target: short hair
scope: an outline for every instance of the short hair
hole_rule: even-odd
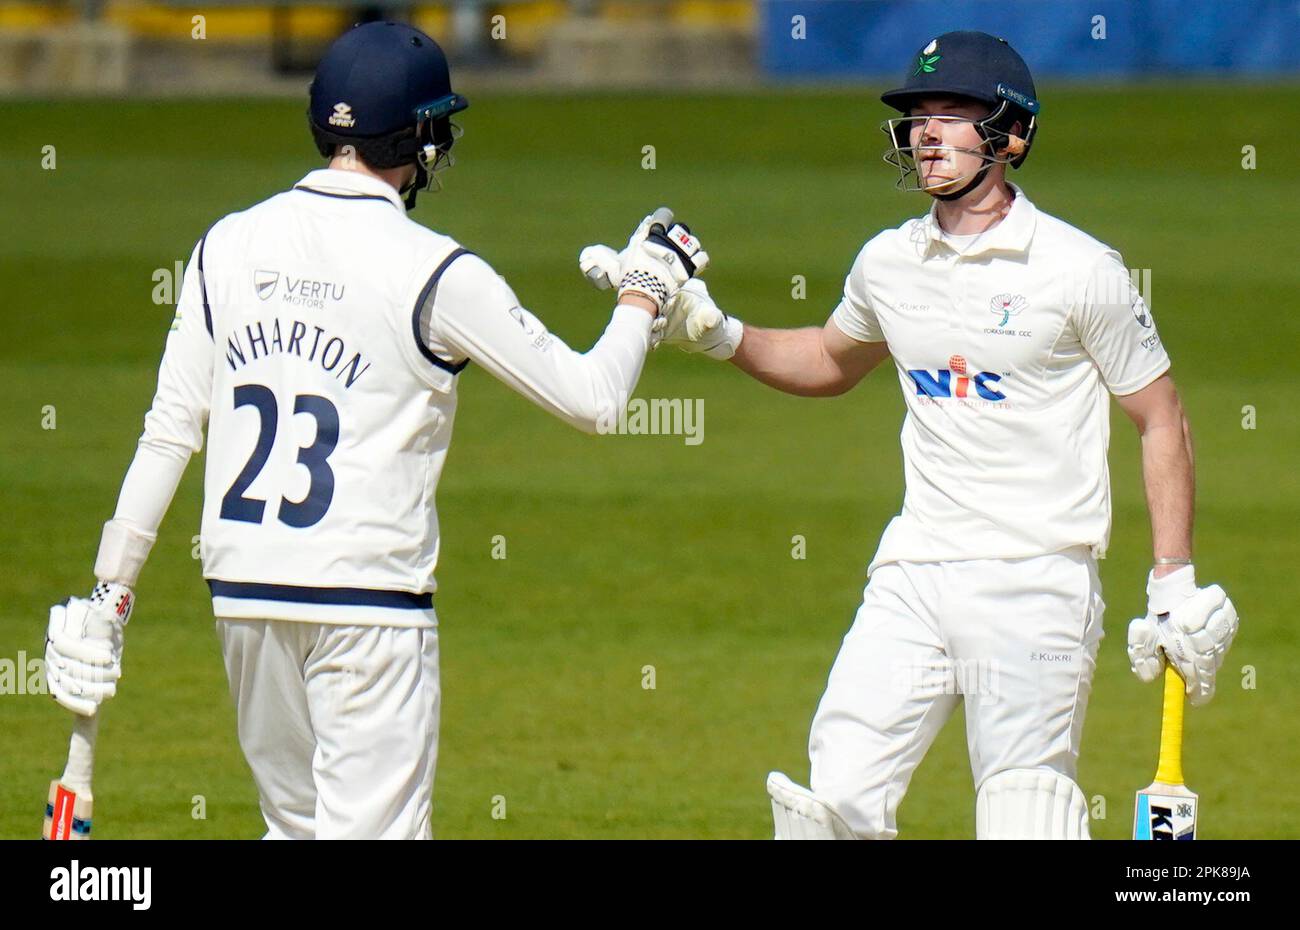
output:
[[[368,167],[380,170],[396,168],[416,163],[415,125],[382,136],[372,137],[356,137],[344,136],[321,128],[309,117],[309,123],[316,146],[322,157],[329,158],[335,156],[340,146],[351,146],[357,155]]]

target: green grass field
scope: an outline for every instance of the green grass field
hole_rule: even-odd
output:
[[[807,726],[839,643],[859,602],[866,564],[903,494],[898,434],[904,407],[891,365],[837,400],[793,399],[757,385],[727,365],[666,350],[651,357],[637,394],[705,399],[705,442],[687,447],[680,436],[587,437],[546,416],[472,366],[463,379],[456,433],[438,499],[444,534],[438,593],[444,698],[433,826],[440,837],[766,837],[771,829],[763,776],[773,768],[807,779]],[[1186,778],[1202,796],[1204,837],[1300,837],[1293,779],[1300,765],[1297,604],[1300,430],[1293,399],[1300,271],[1295,260],[1300,167],[1277,130],[1300,119],[1296,88],[1251,87],[1248,107],[1235,87],[1185,84],[1048,91],[1035,155],[1015,178],[1038,205],[1119,248],[1130,267],[1152,268],[1153,307],[1194,429],[1198,459],[1197,566],[1200,583],[1221,582],[1238,605],[1243,625],[1211,706],[1188,713]],[[5,228],[0,247],[3,281],[0,660],[41,655],[48,604],[89,590],[95,549],[140,431],[172,309],[152,303],[153,271],[183,259],[214,218],[266,198],[317,166],[299,102],[93,101],[7,103],[0,152]],[[877,123],[887,114],[870,91],[718,96],[514,96],[468,91],[473,103],[445,192],[424,198],[415,216],[486,256],[558,335],[585,349],[604,328],[610,299],[585,287],[575,267],[578,250],[591,241],[621,242],[645,211],[665,201],[691,222],[712,253],[711,290],[725,307],[759,325],[821,324],[837,301],[844,275],[863,240],[927,207],[923,197],[895,192]],[[191,551],[200,515],[201,465],[192,462],[140,582],[119,696],[106,707],[95,782],[97,837],[252,838],[262,833],[255,790],[238,745],[207,593]],[[1108,628],[1087,721],[1080,779],[1094,806],[1093,836],[1119,839],[1130,832],[1133,796],[1154,774],[1160,692],[1129,674],[1124,647],[1126,621],[1143,609],[1150,552],[1135,430],[1115,407],[1111,456],[1115,527],[1104,564]],[[45,695],[0,694],[0,838],[36,836],[48,781],[63,765],[70,718]],[[961,721],[953,719],[919,771],[899,817],[904,838],[972,837],[974,800]],[[1241,147],[1258,146],[1258,169],[1243,171]],[[807,300],[790,299],[794,274],[807,276]],[[807,559],[791,559],[792,535],[807,537]],[[491,559],[491,538],[506,536],[508,559]],[[640,167],[645,144],[656,145],[657,169]],[[1243,406],[1255,406],[1257,429],[1242,429]],[[40,166],[45,145],[56,146],[56,170]],[[645,665],[655,666],[657,688],[642,689]],[[41,428],[45,406],[55,407],[57,429]],[[506,798],[506,819],[492,818],[494,796]]]

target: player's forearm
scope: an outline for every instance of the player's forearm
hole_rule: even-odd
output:
[[[833,396],[844,392],[848,386],[839,369],[825,353],[822,327],[810,327],[795,329],[766,329],[745,324],[743,339],[731,360],[740,369],[760,382],[789,394],[801,396]]]
[[[1194,455],[1190,426],[1180,406],[1176,413],[1163,422],[1149,425],[1142,435],[1143,472],[1145,489],[1151,524],[1154,558],[1191,558],[1194,514]],[[1155,567],[1157,578],[1178,569],[1177,565]]]
[[[653,319],[653,312],[622,302],[617,308],[601,338],[586,354],[572,356],[573,364],[560,380],[561,391],[557,392],[557,403],[552,410],[575,427],[589,433],[598,432],[602,423],[612,423],[627,403],[639,379],[649,347],[649,326]]]
[[[512,389],[550,413],[588,433],[598,432],[603,422],[611,422],[627,402],[639,378],[649,346],[652,315],[643,309],[625,305],[617,307],[600,339],[589,351],[580,354],[544,328],[540,320],[528,314],[523,328],[508,314],[459,314],[454,306],[440,317],[441,339],[473,360]]]
[[[124,479],[113,518],[125,520],[146,533],[155,535],[172,500],[191,455],[189,448],[175,444],[162,442],[144,436]]]
[[[154,544],[160,523],[173,497],[191,454],[187,446],[153,440],[145,434],[124,480],[113,518],[104,528],[94,568],[97,579],[134,587],[140,571]]]

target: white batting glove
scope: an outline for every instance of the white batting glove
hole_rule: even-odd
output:
[[[600,290],[612,289],[619,282],[622,262],[622,256],[612,248],[603,244],[584,247],[579,256],[579,266],[582,273],[593,286]]]
[[[643,242],[650,234],[651,227],[658,224],[664,228],[663,238],[670,244],[674,254],[671,263],[680,264],[683,271],[689,271],[689,276],[699,275],[708,264],[709,258],[683,224],[674,224],[672,210],[661,208],[653,214],[644,218],[630,239],[627,247],[621,253],[603,244],[584,247],[579,256],[579,268],[588,281],[598,289],[605,290],[621,285],[625,265],[637,244]],[[687,268],[679,261],[683,256],[693,268]]]
[[[657,348],[659,344],[673,345],[688,353],[702,353],[710,357],[725,360],[733,356],[743,336],[743,325],[740,320],[725,314],[712,299],[704,282],[692,278],[669,301],[660,317],[652,325],[652,344]]]
[[[51,608],[46,642],[45,661],[46,680],[51,694],[63,707],[83,716],[93,715],[101,702],[116,694],[116,684],[121,675],[121,660],[125,627],[134,605],[134,594],[128,586],[100,581],[88,599],[74,597]]]
[[[585,277],[600,290],[617,286],[619,298],[626,293],[633,293],[651,300],[660,312],[670,297],[687,281],[704,270],[710,258],[686,226],[674,222],[672,210],[661,208],[642,220],[621,253],[603,245],[587,246],[579,255],[579,266]]]
[[[1159,579],[1149,574],[1147,587],[1149,600],[1147,617],[1131,620],[1128,633],[1128,651],[1132,671],[1144,682],[1151,682],[1160,676],[1167,661],[1172,662],[1185,681],[1189,701],[1194,707],[1208,703],[1214,695],[1217,671],[1238,630],[1239,622],[1235,607],[1219,585],[1196,588],[1193,566],[1186,566]]]

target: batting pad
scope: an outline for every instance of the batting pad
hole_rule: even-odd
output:
[[[1087,804],[1081,790],[1072,780],[1054,771],[1043,769],[1015,769],[1000,772],[986,780],[979,790],[976,805],[976,839],[1089,839]]]
[[[775,830],[775,840],[849,840],[857,838],[842,817],[832,808],[813,794],[810,790],[797,785],[782,773],[773,772],[768,775],[767,788],[771,800]]]

